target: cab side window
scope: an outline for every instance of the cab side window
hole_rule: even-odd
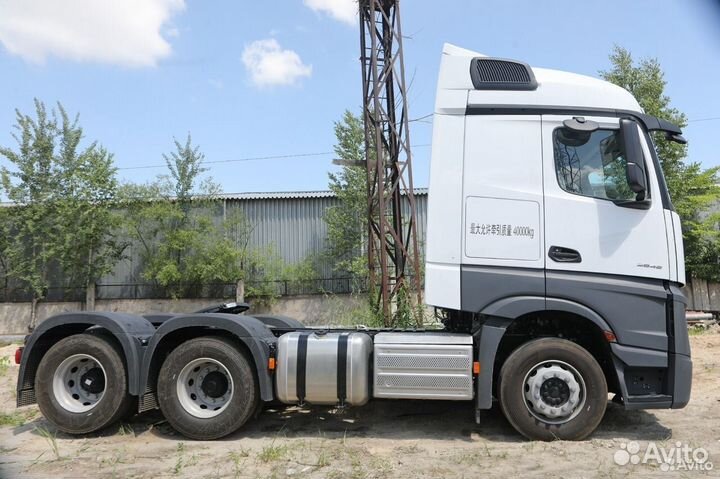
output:
[[[636,196],[627,183],[626,172],[626,155],[620,139],[619,130],[599,129],[592,132],[579,132],[562,127],[554,130],[553,135],[554,157],[557,177],[560,187],[567,192],[584,196],[612,200],[634,200]]]

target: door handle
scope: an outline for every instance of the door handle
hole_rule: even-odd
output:
[[[548,255],[552,260],[556,262],[567,263],[580,263],[582,260],[580,253],[576,250],[564,247],[556,246],[551,246]]]

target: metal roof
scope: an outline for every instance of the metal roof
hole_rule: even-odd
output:
[[[223,200],[252,200],[275,199],[302,199],[325,198],[333,198],[336,196],[332,191],[326,190],[319,190],[317,191],[299,191],[277,192],[251,192],[229,193],[222,193],[212,197]],[[428,188],[415,188],[415,195],[423,196],[428,194]],[[16,205],[13,202],[0,202],[0,207],[11,207]]]
[[[277,192],[252,192],[230,193],[224,193],[216,196],[221,199],[238,200],[284,199],[300,199],[323,198],[334,198],[335,194],[331,191],[327,190],[321,191],[299,191]],[[415,195],[428,195],[428,188],[415,188]]]

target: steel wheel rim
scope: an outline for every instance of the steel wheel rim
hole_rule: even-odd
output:
[[[104,396],[107,383],[107,375],[101,363],[93,356],[86,354],[76,354],[68,357],[60,363],[53,374],[53,393],[58,404],[64,409],[73,413],[84,413],[96,407]]]
[[[177,377],[176,386],[177,397],[183,409],[190,414],[196,417],[205,419],[215,417],[224,411],[231,401],[234,394],[234,385],[231,374],[221,362],[211,358],[198,358],[186,364]]]
[[[526,408],[535,418],[547,424],[564,424],[575,418],[583,409],[586,399],[586,386],[583,378],[576,368],[565,362],[557,360],[548,360],[537,364],[531,368],[525,376],[522,387],[522,391]]]

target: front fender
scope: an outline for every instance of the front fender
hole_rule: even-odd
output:
[[[487,315],[488,319],[483,325],[478,333],[479,337],[478,359],[481,365],[481,370],[477,380],[477,396],[476,404],[478,409],[487,409],[491,407],[495,359],[498,349],[507,329],[515,320],[529,314],[547,311],[558,311],[572,313],[593,323],[602,331],[613,331],[608,323],[595,311],[583,305],[564,299],[535,296],[517,296],[500,299],[483,308],[481,314]]]
[[[484,315],[509,319],[516,319],[527,314],[545,311],[561,311],[575,314],[591,321],[603,331],[613,331],[608,322],[594,310],[576,302],[564,299],[551,297],[531,296],[513,296],[498,300],[488,305],[479,312]]]

